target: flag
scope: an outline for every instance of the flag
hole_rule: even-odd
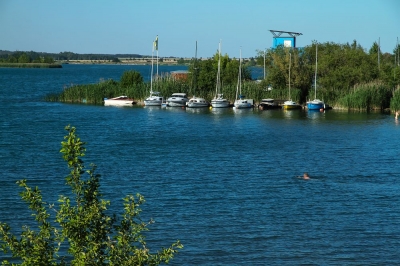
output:
[[[158,51],[158,34],[154,42],[154,49]]]

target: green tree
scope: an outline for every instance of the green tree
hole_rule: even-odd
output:
[[[54,59],[53,58],[49,56],[45,56],[43,60],[45,62],[43,63],[53,64],[54,63]]]
[[[20,55],[18,59],[18,63],[29,63],[31,62],[31,58],[25,53],[24,53]]]
[[[128,70],[130,71],[125,71],[121,77],[121,86],[125,88],[127,88],[135,85],[139,85],[143,83],[143,78],[139,72],[138,71]]]
[[[61,151],[71,173],[65,178],[75,198],[60,196],[58,210],[54,206],[50,207],[56,211],[56,222],[59,226],[53,226],[49,221],[50,215],[45,208],[46,204],[42,199],[41,191],[37,187],[33,189],[28,186],[25,180],[16,182],[25,189],[20,195],[24,201],[28,203],[38,225],[38,232],[25,226],[19,239],[10,232],[10,227],[4,223],[0,223],[0,240],[2,244],[0,250],[11,253],[13,257],[17,258],[21,261],[21,265],[156,265],[169,262],[182,246],[179,241],[152,254],[147,246],[143,232],[148,230],[149,222],[143,222],[140,218],[141,211],[140,207],[144,202],[143,196],[137,193],[136,197],[129,195],[124,198],[124,211],[118,224],[116,216],[106,214],[110,202],[101,198],[99,175],[95,173],[96,168],[93,164],[90,169],[86,171],[82,158],[85,153],[85,143],[78,138],[74,127],[66,126],[68,134],[62,144]],[[69,256],[60,256],[59,249],[67,242]],[[12,265],[6,260],[1,263],[7,265]]]

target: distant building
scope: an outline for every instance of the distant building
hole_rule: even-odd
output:
[[[171,71],[171,75],[174,79],[179,80],[187,80],[189,71],[185,70],[179,70],[175,71]]]

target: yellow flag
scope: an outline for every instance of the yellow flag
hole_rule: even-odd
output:
[[[157,50],[158,50],[158,34],[154,42],[154,49]]]

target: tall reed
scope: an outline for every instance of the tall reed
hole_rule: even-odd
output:
[[[352,91],[337,100],[337,104],[341,107],[352,109],[365,110],[378,109],[382,110],[390,106],[390,99],[392,96],[392,91],[386,86],[380,82],[373,82],[366,84],[356,85]]]
[[[393,96],[390,101],[390,110],[392,111],[396,111],[400,110],[400,89],[395,89],[393,93]]]

